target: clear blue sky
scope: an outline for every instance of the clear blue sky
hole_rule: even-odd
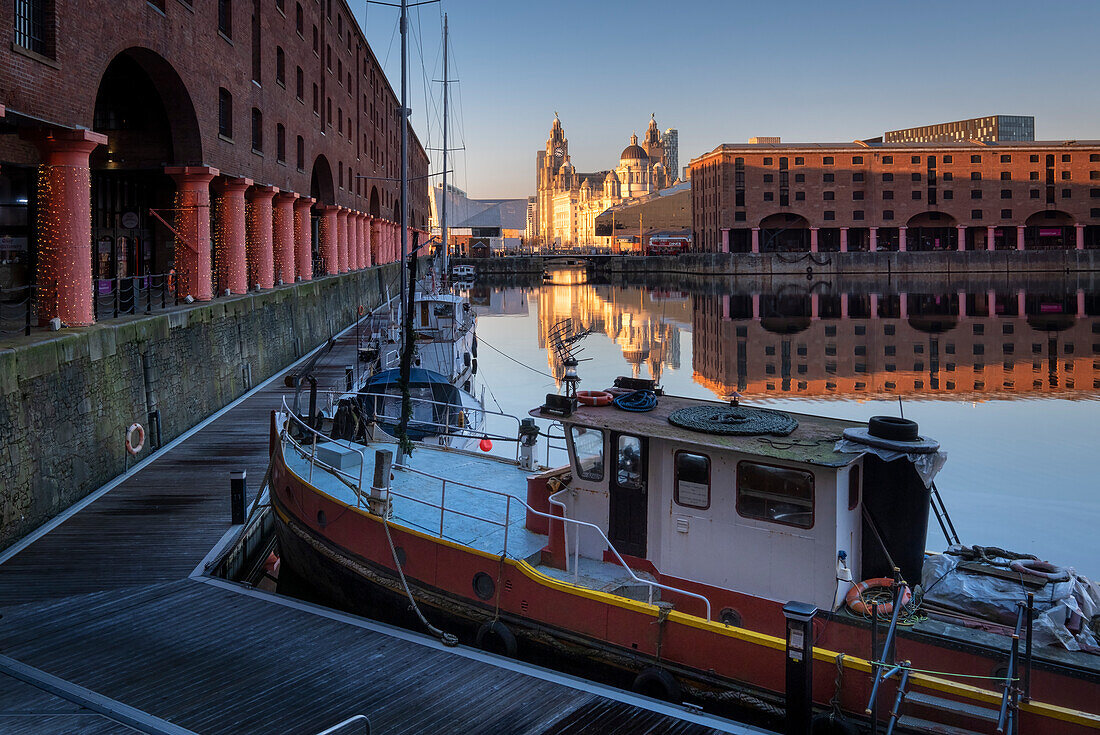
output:
[[[534,194],[534,153],[543,147],[556,109],[561,115],[575,167],[585,172],[613,167],[631,132],[643,132],[652,111],[661,127],[679,129],[681,165],[723,142],[745,142],[752,135],[780,135],[785,142],[846,141],[880,135],[885,130],[997,113],[1035,115],[1037,139],[1100,138],[1100,3],[1096,0],[997,0],[849,1],[775,0],[771,2],[559,0],[552,3],[523,0],[443,0],[450,19],[452,70],[460,79],[453,92],[452,134],[467,150],[457,155],[455,183],[477,197],[520,197]],[[414,128],[431,146],[440,147],[439,111],[425,102],[424,80],[440,78],[441,11],[434,3],[410,12],[423,38],[423,70],[419,43],[412,43],[410,83]],[[397,90],[400,73],[395,9],[371,5],[366,12],[367,37]],[[363,23],[363,0],[351,0]]]

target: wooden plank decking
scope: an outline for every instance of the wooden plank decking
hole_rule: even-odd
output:
[[[230,527],[229,471],[246,469],[251,493],[257,490],[267,465],[269,411],[280,404],[286,388],[276,379],[174,447],[162,451],[156,459],[0,565],[0,653],[18,662],[196,733],[315,733],[358,713],[370,717],[373,733],[670,733],[749,732],[748,728],[612,692],[606,688],[465,649],[446,649],[432,639],[228,584],[189,576]],[[131,733],[135,730],[0,672],[0,733]],[[321,383],[337,384],[354,357],[354,337],[344,338],[317,372]]]

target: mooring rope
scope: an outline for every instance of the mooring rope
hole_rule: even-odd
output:
[[[385,512],[383,511],[381,518],[397,572],[412,609],[428,631],[438,638],[446,646],[457,646],[459,642],[455,635],[445,632],[431,624],[420,610],[408,584],[405,576],[393,542]]]

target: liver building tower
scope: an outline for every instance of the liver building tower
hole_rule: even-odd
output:
[[[672,185],[676,178],[675,162],[671,162],[655,119],[651,118],[644,138],[640,145],[636,135],[631,135],[630,144],[621,152],[618,166],[614,169],[587,173],[577,172],[572,164],[564,131],[556,113],[545,148],[537,152],[536,169],[536,201],[532,235],[543,244],[564,247],[607,246],[611,238],[595,236],[595,218],[609,208],[629,200],[644,198]]]

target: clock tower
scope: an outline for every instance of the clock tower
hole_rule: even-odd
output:
[[[554,193],[561,188],[560,169],[569,159],[567,140],[557,112],[544,150],[538,152],[537,209],[537,233],[544,243],[552,243],[554,238],[552,197]]]

